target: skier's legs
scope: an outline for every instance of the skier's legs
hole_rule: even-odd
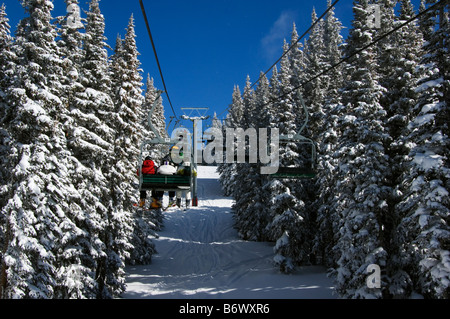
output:
[[[140,194],[140,198],[139,207],[142,207],[140,208],[144,207],[146,198],[147,196],[147,192],[145,191],[141,191]]]
[[[171,191],[167,192],[169,193],[169,206],[171,206],[175,203],[175,199],[176,193],[175,191]]]
[[[152,199],[151,208],[161,208],[162,206],[162,198],[164,194],[164,192],[152,190]]]
[[[189,207],[190,206],[191,198],[191,192],[189,191],[185,191],[186,205],[186,207]]]
[[[179,207],[181,207],[181,203],[182,191],[176,191],[176,205]]]

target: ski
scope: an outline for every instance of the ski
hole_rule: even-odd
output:
[[[164,208],[162,208],[163,212],[165,212],[169,210],[171,208],[176,208],[181,210],[186,211],[191,207],[189,206],[190,207],[182,206],[183,207],[176,205],[170,205],[172,206],[168,206]]]
[[[169,202],[168,206],[164,208],[163,206],[163,211],[166,211],[171,208],[178,207],[176,203],[177,202]]]
[[[144,213],[148,212],[148,213],[157,211],[159,210],[163,210],[163,207],[156,208],[146,207],[141,207],[137,204],[133,204],[134,207],[136,211]]]

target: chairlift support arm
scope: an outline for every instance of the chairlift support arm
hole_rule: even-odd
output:
[[[311,158],[312,168],[314,169],[317,154],[315,142],[313,140],[302,135],[303,130],[305,129],[309,121],[309,113],[306,106],[301,93],[299,90],[298,95],[299,93],[299,99],[305,114],[305,121],[302,126],[296,134],[280,135],[279,140],[285,142],[295,142],[300,143],[307,144],[311,145],[312,150],[311,153]]]

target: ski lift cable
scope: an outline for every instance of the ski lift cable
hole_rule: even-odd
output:
[[[441,0],[425,10],[422,11],[413,17],[407,20],[403,23],[382,35],[378,37],[374,40],[362,48],[355,51],[343,58],[338,62],[304,82],[278,97],[277,96],[277,100],[281,99],[285,97],[303,87],[307,84],[313,81],[323,75],[336,68],[343,63],[372,46],[376,44],[380,41],[417,19],[440,6],[445,4],[449,0]],[[275,99],[262,105],[261,107],[267,106],[271,103],[275,102]]]
[[[293,91],[298,89],[311,82],[347,61],[356,55],[362,52],[400,29],[409,24],[413,21],[419,18],[423,15],[435,9],[439,5],[443,5],[449,0],[442,0],[425,10],[419,13],[415,16],[407,20],[403,23],[382,35],[377,38],[362,48],[341,59],[341,60],[327,69],[321,72],[310,79],[304,82],[297,87],[292,90]]]
[[[319,17],[316,20],[296,41],[296,42],[291,45],[281,56],[276,62],[272,64],[268,70],[262,75],[258,78],[258,80],[253,83],[250,88],[252,88],[261,80],[263,76],[267,75],[283,58],[284,57],[297,45],[319,22],[331,9],[335,7],[340,0],[336,0],[335,2],[331,4],[323,14]],[[222,116],[225,112],[229,111],[229,107],[222,112],[219,116]]]
[[[143,0],[139,0],[141,8],[141,10],[143,14],[147,29],[153,49],[155,57],[159,71],[164,89],[173,113],[176,119],[178,119],[170,98],[166,85],[163,74],[162,70],[158,57],[155,44],[153,38],[145,9],[144,5],[142,1]]]
[[[260,81],[262,77],[266,75],[284,58],[303,38],[316,26],[319,21],[323,19],[323,18],[331,9],[335,7],[340,0],[336,0],[335,2],[331,4],[323,14],[319,17],[316,20],[296,41],[296,42],[291,45],[286,52],[284,52],[278,60],[274,63],[272,65],[264,74],[259,77],[257,81],[252,84],[251,87],[252,88]]]

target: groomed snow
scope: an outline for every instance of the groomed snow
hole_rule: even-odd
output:
[[[160,237],[154,240],[159,254],[154,255],[152,264],[145,266],[133,266],[127,268],[127,290],[121,297],[129,299],[160,298],[171,299],[207,299],[214,298],[237,299],[301,299],[316,298],[323,299],[334,298],[331,280],[326,276],[325,269],[318,267],[303,267],[293,274],[287,275],[280,273],[273,263],[273,243],[248,242],[241,240],[233,226],[233,216],[231,212],[232,199],[223,197],[215,167],[199,167],[198,185],[199,207],[193,208],[185,212],[177,210],[165,212],[165,228],[159,233]]]

